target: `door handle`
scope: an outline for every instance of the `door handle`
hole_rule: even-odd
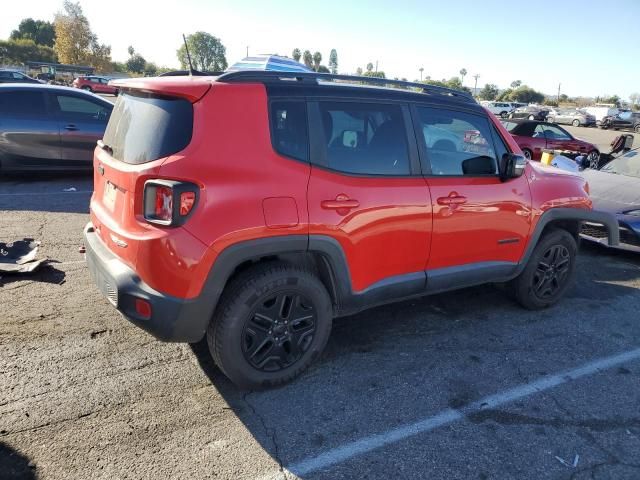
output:
[[[351,199],[346,195],[340,194],[333,200],[327,200],[321,201],[321,206],[323,209],[336,210],[348,210],[359,207],[359,203],[357,200]]]
[[[441,197],[437,198],[437,204],[447,206],[454,205],[459,205],[463,204],[467,202],[467,198],[463,196],[459,196],[455,192],[446,197]]]
[[[74,131],[78,130],[77,126],[74,124],[69,124],[65,126],[64,129],[70,131]]]

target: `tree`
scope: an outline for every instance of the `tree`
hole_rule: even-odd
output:
[[[386,78],[385,73],[382,71],[377,71],[369,70],[365,72],[364,72],[363,76],[367,77],[384,78],[382,79]]]
[[[461,81],[461,86],[464,82],[464,78],[467,74],[467,70],[464,68],[462,68],[459,73],[460,73]]]
[[[31,18],[26,18],[21,21],[17,30],[12,30],[10,37],[11,40],[21,40],[19,39],[32,40],[37,45],[42,45],[50,47],[54,47],[55,35],[54,24],[50,22],[39,20],[35,20]]]
[[[80,4],[65,0],[63,7],[63,11],[56,14],[54,19],[55,37],[54,49],[60,62],[70,64],[82,64],[87,63],[95,67],[100,71],[111,64],[110,46],[99,43],[97,37],[91,30],[88,20],[84,15]]]
[[[303,62],[309,69],[313,68],[313,57],[310,51],[309,50],[305,50],[302,57],[303,58]]]
[[[333,73],[324,65],[320,65],[317,70],[318,73]]]
[[[356,71],[356,75],[358,76],[362,76],[363,75],[363,71],[361,67],[358,67]]]
[[[331,73],[336,74],[338,73],[338,57],[336,49],[332,49],[330,53],[329,62],[329,68],[331,72]]]
[[[517,102],[528,103],[539,103],[543,101],[545,97],[542,93],[538,92],[532,88],[525,85],[521,85],[509,93],[509,99]]]
[[[313,55],[313,67],[315,71],[318,71],[318,69],[320,66],[322,60],[322,56],[320,52],[316,51]]]
[[[374,67],[372,63],[370,61],[366,66],[366,71],[368,72],[372,72]]]
[[[499,94],[499,90],[495,84],[485,84],[484,88],[479,92],[479,97],[485,100],[495,100]]]
[[[188,47],[194,69],[202,71],[223,71],[227,69],[228,64],[226,58],[226,49],[218,38],[206,32],[199,31],[186,37]],[[189,64],[184,43],[177,51],[177,56],[182,68],[186,69]]]
[[[297,62],[299,62],[302,55],[301,52],[299,48],[295,48],[292,53],[292,58]]]
[[[0,58],[3,62],[11,64],[22,64],[29,60],[47,62],[56,62],[57,58],[53,48],[42,45],[36,45],[34,41],[30,39],[20,39],[18,40],[7,40],[9,41],[0,40]]]
[[[135,52],[134,47],[130,45],[129,47],[128,45],[127,51],[129,55],[129,56],[133,56]]]
[[[146,62],[145,65],[143,73],[146,76],[156,76],[158,72],[158,68],[155,63],[151,62]]]
[[[142,74],[145,70],[146,64],[147,64],[146,60],[143,56],[138,53],[134,52],[126,62],[126,67],[128,71],[133,73]]]
[[[510,85],[512,89],[516,89],[522,85],[522,81],[520,80],[514,80]]]
[[[636,105],[640,103],[640,93],[635,92],[631,94],[630,93],[629,98],[630,102],[632,105]]]

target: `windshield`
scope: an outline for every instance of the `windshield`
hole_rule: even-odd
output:
[[[603,167],[602,167],[601,171],[611,173],[618,174],[640,178],[640,152],[635,151],[631,151],[622,156],[615,159]]]
[[[165,97],[139,93],[123,92],[117,100],[105,132],[103,142],[112,149],[112,155],[115,159],[132,164],[140,164],[168,156],[183,150],[191,141],[193,122],[193,111],[192,104],[184,99]]]

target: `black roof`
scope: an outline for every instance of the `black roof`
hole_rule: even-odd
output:
[[[409,101],[434,101],[438,103],[452,103],[482,110],[482,108],[468,92],[432,85],[371,77],[327,74],[312,72],[294,72],[254,71],[247,70],[227,73],[216,78],[216,81],[228,83],[247,83],[260,82],[265,84],[271,92],[293,95],[320,95],[324,96],[337,94],[342,97],[368,97],[402,99]]]

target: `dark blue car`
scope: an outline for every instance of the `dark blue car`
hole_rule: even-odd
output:
[[[582,173],[589,183],[591,196],[594,203],[594,209],[614,213],[617,217],[620,228],[620,244],[614,248],[640,252],[640,151],[630,151],[607,164],[600,170],[586,170]],[[585,223],[582,230],[581,236],[586,239],[607,245],[607,232],[601,226]]]

